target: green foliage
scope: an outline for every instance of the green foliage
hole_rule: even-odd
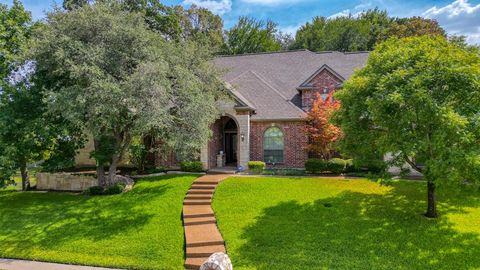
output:
[[[13,63],[17,61],[26,46],[31,34],[33,22],[32,23],[31,13],[24,9],[22,3],[18,0],[14,0],[13,4],[10,8],[4,4],[0,4],[0,77],[2,81],[7,77],[14,68]]]
[[[13,175],[14,176],[15,175],[17,168],[15,163],[8,155],[4,153],[6,149],[2,148],[0,150],[0,189],[5,187],[6,186],[14,183]]]
[[[77,150],[83,148],[85,142],[83,137],[78,131],[77,137],[73,139],[70,137],[58,136],[55,144],[50,151],[49,155],[46,159],[41,165],[42,167],[42,171],[51,172],[58,172],[73,168],[75,165],[75,157],[77,153]]]
[[[365,68],[358,71],[353,76],[335,96],[343,104],[335,118],[344,133],[340,146],[344,153],[356,159],[362,156],[383,156],[387,153],[393,153],[394,157],[390,164],[400,166],[407,162],[423,173],[429,182],[458,183],[466,179],[471,182],[479,181],[479,176],[471,174],[480,156],[479,110],[480,106],[480,56],[449,42],[444,37],[434,37],[424,36],[404,39],[391,39],[377,47],[371,54]],[[414,160],[417,156],[425,160],[423,169],[416,166]]]
[[[125,189],[125,185],[121,183],[116,183],[114,184],[106,187],[100,186],[93,186],[84,191],[85,194],[93,196],[98,195],[113,195],[122,193]]]
[[[393,18],[389,16],[387,12],[375,8],[363,12],[357,16],[342,16],[333,18],[319,17],[315,17],[312,22],[308,22],[297,31],[295,42],[292,47],[297,49],[304,48],[314,51],[368,51],[373,50],[378,43],[384,41],[390,37],[404,37],[424,35],[438,35],[445,36],[445,32],[436,21],[419,17],[403,18]]]
[[[78,136],[77,130],[73,129],[69,122],[64,119],[59,115],[49,113],[46,106],[44,89],[37,84],[39,77],[36,73],[36,63],[27,57],[28,48],[31,44],[31,33],[35,28],[38,32],[42,29],[41,25],[32,23],[30,13],[25,11],[20,1],[14,1],[13,6],[9,9],[4,5],[0,5],[0,55],[1,59],[0,64],[0,145],[1,150],[0,167],[3,180],[11,180],[13,171],[20,169],[22,177],[22,186],[24,190],[29,188],[29,176],[27,168],[27,164],[50,158],[48,165],[52,167],[59,167],[59,159],[55,160],[55,155],[61,152],[66,153],[64,146],[71,143],[75,144]],[[73,158],[74,153],[70,152],[69,158]]]
[[[277,40],[276,35],[278,31],[277,26],[273,21],[269,21],[265,24],[261,21],[248,17],[240,17],[239,20],[235,26],[225,32],[226,36],[225,45],[223,51],[224,54],[241,54],[248,53],[269,52],[281,50],[281,43]]]
[[[86,190],[85,189],[85,194],[90,195],[103,195],[105,190],[104,187],[100,186],[93,186],[91,187]]]
[[[347,161],[343,159],[337,158],[333,158],[328,161],[328,170],[335,174],[339,174],[345,172],[347,167]]]
[[[184,235],[181,217],[183,200],[195,177],[182,175],[167,175],[169,176],[153,177],[138,180],[132,190],[119,196],[76,196],[61,192],[32,193],[8,192],[0,192],[1,213],[0,218],[0,238],[10,240],[0,242],[0,257],[106,267],[111,268],[148,270],[159,269],[182,269],[184,262]]]
[[[329,172],[335,174],[347,173],[359,171],[358,170],[354,163],[352,159],[331,158],[333,159],[328,160],[313,158],[309,158],[305,163],[305,168],[307,172],[314,174],[324,173]],[[366,168],[366,171],[373,172],[378,172],[373,168]],[[369,171],[372,169],[374,171]]]
[[[161,173],[166,171],[167,170],[163,167],[158,167],[152,166],[150,167],[146,167],[145,172],[149,174]]]
[[[129,159],[137,169],[138,171],[142,172],[145,170],[145,166],[146,160],[148,154],[148,150],[142,139],[142,137],[138,136],[134,137],[129,147]]]
[[[189,41],[194,41],[210,49],[214,53],[218,51],[224,43],[223,36],[223,22],[220,16],[212,13],[210,10],[192,4],[187,10],[182,5],[170,6],[162,4],[159,0],[133,0],[123,1],[113,0],[109,3],[117,4],[121,4],[122,9],[129,12],[138,13],[142,14],[149,29],[160,34],[164,37],[169,40],[180,42]],[[67,10],[71,10],[92,4],[96,1],[82,0],[64,0],[63,7]]]
[[[208,61],[210,54],[203,48],[192,42],[178,44],[167,41],[160,35],[150,30],[144,22],[145,18],[141,13],[126,11],[121,4],[114,2],[108,4],[97,3],[68,11],[56,10],[48,15],[48,23],[44,30],[37,33],[32,55],[37,61],[38,73],[42,75],[43,80],[37,84],[48,90],[48,103],[50,110],[64,117],[94,136],[95,151],[91,154],[96,159],[99,170],[105,165],[110,165],[109,178],[100,183],[113,182],[115,168],[127,150],[132,138],[154,130],[164,142],[182,156],[194,154],[208,139],[210,134],[209,125],[218,115],[216,101],[223,96],[224,86],[217,76],[217,72]],[[99,178],[103,178],[103,173],[99,173]]]
[[[105,195],[109,195],[122,194],[125,189],[125,185],[120,183],[116,183],[116,184],[109,186],[105,189],[104,193]]]
[[[309,173],[315,174],[323,172],[328,170],[328,162],[325,160],[314,158],[310,158],[306,160],[305,165],[305,170]]]
[[[247,164],[249,170],[255,173],[262,173],[266,166],[265,162],[261,161],[249,161]]]
[[[270,168],[268,169],[264,169],[262,173],[264,175],[273,175],[292,176],[304,176],[305,174],[305,170],[301,169],[280,168]]]
[[[182,171],[189,172],[202,172],[204,171],[202,162],[198,161],[185,161],[180,163],[180,167]]]

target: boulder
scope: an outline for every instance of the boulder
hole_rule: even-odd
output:
[[[231,261],[226,253],[218,252],[218,253],[214,253],[209,257],[207,261],[206,261],[201,265],[200,270],[233,270],[233,267]]]

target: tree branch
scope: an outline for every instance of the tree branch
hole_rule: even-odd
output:
[[[414,162],[405,154],[404,153],[404,158],[407,163],[414,169],[421,173],[423,172],[423,169],[417,166],[415,162]]]

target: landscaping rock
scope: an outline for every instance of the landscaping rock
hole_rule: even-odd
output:
[[[132,178],[124,176],[118,175],[116,175],[115,179],[113,184],[120,183],[120,184],[124,184],[126,186],[130,186],[134,184],[134,180]]]
[[[233,270],[233,267],[231,261],[226,253],[219,252],[211,255],[206,262],[204,262],[200,268],[200,270]]]

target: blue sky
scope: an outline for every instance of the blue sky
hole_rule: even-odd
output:
[[[390,15],[399,17],[422,16],[437,19],[442,26],[451,34],[462,34],[467,36],[469,43],[480,44],[480,0],[164,0],[163,3],[170,5],[180,4],[187,7],[192,4],[196,4],[205,7],[222,16],[226,27],[228,28],[234,25],[239,16],[245,15],[264,20],[271,19],[279,24],[280,30],[294,34],[297,28],[315,16],[341,16],[350,13],[355,14],[363,10],[376,7],[387,10]],[[31,10],[35,19],[43,19],[45,10],[50,10],[55,3],[61,4],[63,0],[22,0],[27,9]],[[0,3],[12,4],[12,0],[0,0]]]

